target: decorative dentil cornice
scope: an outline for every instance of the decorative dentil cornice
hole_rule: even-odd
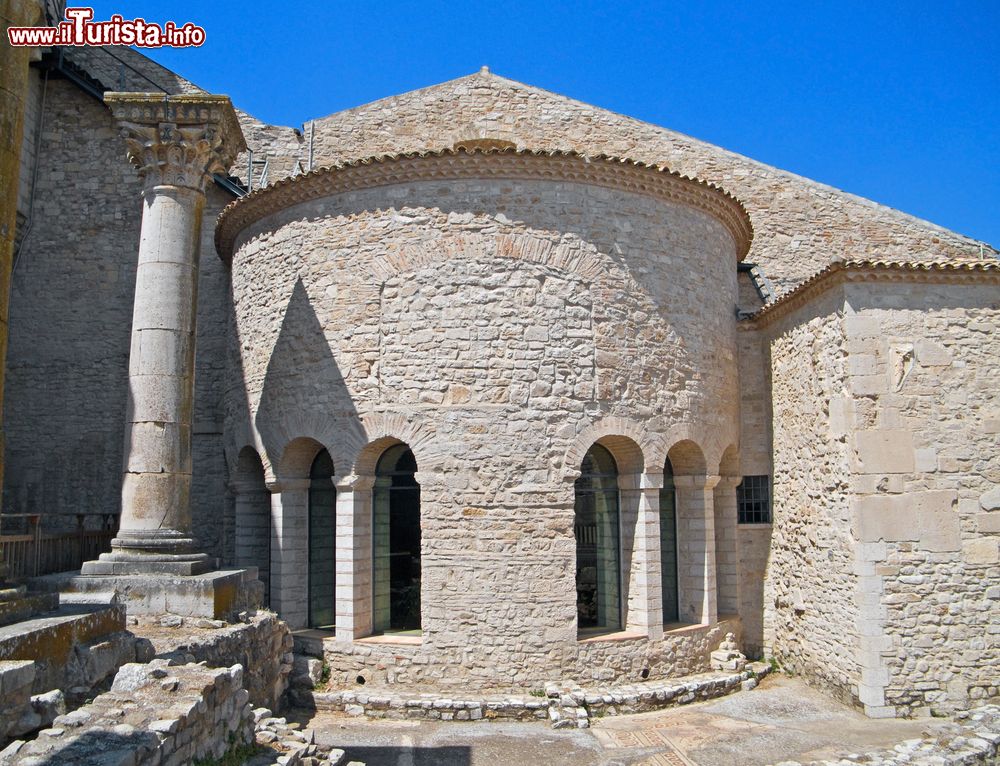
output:
[[[120,128],[127,145],[128,159],[137,170],[147,190],[160,185],[178,186],[203,191],[213,173],[226,173],[239,152],[246,151],[246,143],[229,97],[203,94],[166,95],[162,94],[109,92],[105,96],[105,100]]]
[[[666,168],[606,155],[586,156],[569,151],[539,151],[490,146],[462,146],[438,151],[379,156],[318,169],[306,174],[285,178],[231,203],[220,213],[215,236],[217,251],[226,260],[232,257],[236,239],[243,230],[265,217],[296,205],[350,191],[415,182],[472,179],[503,179],[566,182],[616,189],[700,209],[720,221],[733,236],[739,260],[749,251],[753,231],[749,216],[741,203],[727,192],[712,184],[677,173]]]
[[[737,324],[740,329],[753,330],[769,325],[815,299],[835,285],[849,283],[923,283],[946,284],[988,284],[1000,286],[1000,260],[995,258],[936,260],[914,260],[883,258],[857,259],[835,258],[831,263]]]

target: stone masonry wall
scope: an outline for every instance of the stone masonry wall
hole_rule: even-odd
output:
[[[846,285],[847,314],[845,321],[849,389],[839,400],[852,435],[854,535],[860,540],[858,568],[862,575],[864,604],[879,607],[862,613],[862,662],[865,684],[863,701],[872,709],[902,715],[952,712],[998,697],[1000,657],[1000,554],[1000,291],[996,284],[970,285],[913,284],[891,285],[861,283]]]
[[[720,185],[745,204],[756,232],[748,260],[759,264],[781,293],[827,265],[833,253],[849,258],[870,256],[925,257],[978,256],[980,243],[886,207],[760,163],[684,135],[494,75],[479,73],[432,87],[381,100],[315,120],[315,159],[317,166],[388,153],[437,150],[466,139],[497,138],[531,149],[571,149],[586,155],[609,154],[655,164]],[[293,143],[289,152],[301,151]]]
[[[742,330],[737,335],[739,373],[740,423],[739,474],[745,476],[772,476],[772,405],[770,373],[769,346],[767,339],[761,332],[754,330]],[[751,525],[741,524],[737,526],[739,566],[739,611],[743,626],[743,651],[750,657],[761,657],[764,648],[763,601],[764,577],[770,553],[772,528],[769,524]],[[754,305],[755,294],[741,298],[741,308]],[[744,285],[750,281],[741,275],[740,284]]]
[[[859,678],[857,663],[857,580],[854,568],[854,541],[851,535],[851,509],[847,492],[851,466],[847,437],[834,401],[845,385],[847,372],[845,342],[842,332],[842,298],[830,292],[769,328],[774,451],[773,522],[770,559],[763,596],[766,643],[782,665],[851,699],[857,699]]]
[[[233,457],[247,444],[262,446],[269,473],[289,479],[308,471],[308,461],[294,462],[296,442],[307,436],[330,450],[338,477],[370,473],[381,448],[365,448],[375,437],[392,436],[412,445],[421,489],[423,607],[423,655],[434,658],[440,682],[526,683],[557,666],[574,673],[581,651],[576,634],[572,481],[587,448],[602,435],[613,434],[641,445],[638,459],[612,445],[624,470],[660,473],[668,447],[686,438],[715,472],[724,448],[736,443],[735,264],[732,239],[716,222],[692,210],[617,191],[563,183],[487,180],[412,184],[355,192],[300,206],[265,220],[245,234],[232,263],[238,368],[230,375],[227,432]],[[624,603],[638,587],[625,560]],[[274,543],[283,553],[295,544],[291,535]]]

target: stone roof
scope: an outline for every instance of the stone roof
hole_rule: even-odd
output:
[[[768,323],[807,303],[833,285],[847,281],[884,282],[903,282],[924,281],[942,283],[983,283],[1000,285],[1000,260],[991,257],[978,259],[934,260],[906,260],[886,258],[835,259],[826,267],[810,276],[794,289],[782,295],[753,314],[740,323],[742,327],[753,328]]]
[[[337,166],[359,158],[436,151],[441,147],[511,144],[522,150],[627,158],[641,165],[670,168],[675,172],[722,187],[742,202],[753,224],[754,238],[748,257],[773,284],[778,295],[788,292],[828,265],[834,257],[858,259],[875,250],[897,260],[947,260],[968,258],[998,252],[989,245],[863,198],[756,161],[688,136],[481,70],[467,76],[348,109],[305,123],[304,130],[268,125],[243,112],[239,116],[247,142],[256,159],[267,158],[270,183],[316,166]],[[150,79],[172,92],[190,92],[199,88],[134,51],[116,50],[114,60],[102,49],[72,50],[74,60],[104,82],[115,82],[116,75],[126,78],[126,90],[149,90]],[[245,154],[236,160],[232,173],[245,179],[249,159]]]
[[[786,292],[828,264],[834,255],[859,258],[875,249],[897,258],[917,260],[925,257],[941,259],[978,257],[982,243],[904,213],[756,161],[697,139],[483,71],[332,114],[306,124],[305,135],[314,132],[313,164],[332,165],[365,156],[426,151],[479,139],[507,140],[521,149],[574,151],[579,154],[624,157],[640,163],[659,166],[721,186],[743,203],[753,223],[755,235],[749,257],[774,284],[778,293]]]

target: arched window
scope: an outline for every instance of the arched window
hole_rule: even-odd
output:
[[[308,620],[311,628],[335,629],[336,574],[335,560],[336,538],[336,490],[333,484],[334,466],[328,451],[323,448],[314,460],[310,471],[308,543],[309,547],[308,568]]]
[[[622,624],[621,607],[620,527],[619,516],[618,469],[612,454],[603,446],[594,444],[584,457],[581,476],[575,483],[575,531],[577,554],[576,578],[578,629],[620,630]]]
[[[419,631],[421,627],[421,558],[420,489],[415,477],[417,467],[414,455],[406,444],[398,444],[386,450],[381,457],[376,468],[376,479],[373,491],[373,618],[375,632]]]
[[[677,561],[677,526],[676,497],[673,468],[669,458],[666,458],[663,471],[663,484],[659,498],[659,515],[660,539],[662,602],[663,620],[664,624],[679,622],[679,607]]]

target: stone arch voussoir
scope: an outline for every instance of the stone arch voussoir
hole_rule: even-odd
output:
[[[398,443],[405,443],[412,450],[420,472],[429,472],[442,469],[446,454],[438,442],[436,432],[432,424],[419,418],[413,418],[398,414],[376,414],[362,417],[362,429],[364,436],[364,443],[357,449],[352,463],[354,476],[373,476],[379,458],[388,447]]]
[[[609,449],[618,464],[619,472],[623,474],[638,474],[645,470],[646,456],[651,450],[651,437],[639,423],[620,417],[607,417],[588,427],[579,433],[565,454],[563,462],[563,470],[565,478],[574,480],[580,476],[581,466],[584,456],[593,444],[599,443]]]

